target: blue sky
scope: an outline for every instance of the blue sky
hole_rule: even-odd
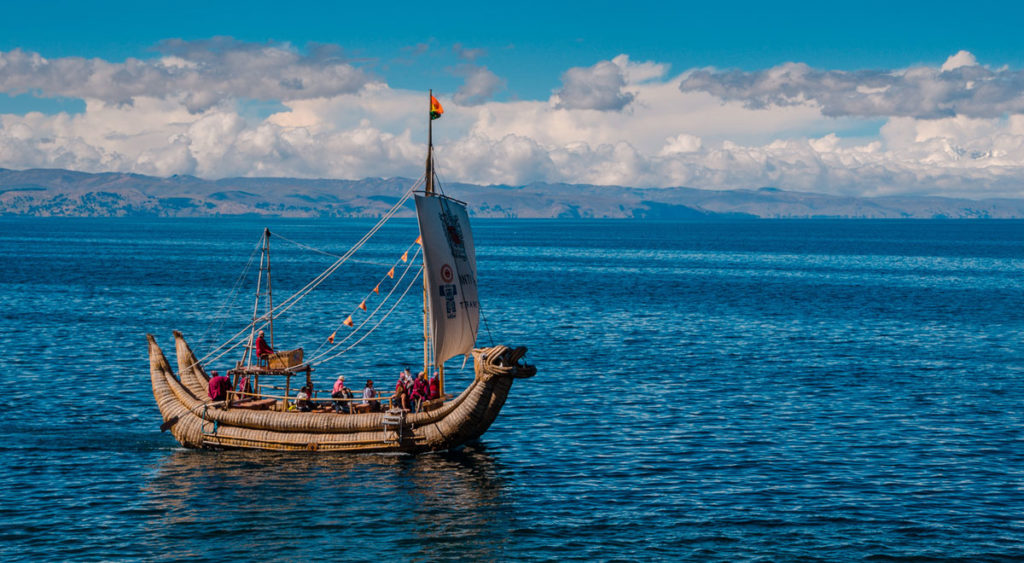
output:
[[[1024,2],[867,2],[847,3],[797,2],[781,4],[768,2],[693,3],[656,1],[467,3],[388,2],[383,10],[378,2],[175,2],[172,8],[163,3],[58,1],[43,3],[7,3],[0,26],[0,50],[27,49],[51,57],[80,56],[115,60],[153,56],[153,46],[168,38],[193,40],[225,35],[248,42],[283,41],[302,47],[311,42],[341,45],[347,54],[387,78],[389,83],[402,88],[444,87],[458,80],[444,69],[458,63],[451,49],[456,44],[487,51],[481,60],[509,81],[509,95],[530,99],[546,98],[559,84],[558,75],[569,67],[586,66],[625,53],[635,60],[657,60],[679,68],[711,66],[754,70],[793,60],[831,69],[892,68],[939,62],[963,48],[990,65],[1024,66],[1020,26],[1024,18]],[[402,63],[417,45],[428,45],[434,53],[413,65]]]
[[[0,168],[65,167],[93,171],[112,169],[156,174],[329,176],[412,175],[421,125],[392,106],[433,87],[449,110],[440,138],[480,160],[451,168],[452,179],[488,183],[567,181],[658,186],[689,185],[715,189],[773,184],[783,188],[840,193],[931,193],[974,196],[1015,194],[1024,162],[1017,146],[1024,51],[1018,29],[1024,18],[1022,3],[921,3],[861,2],[856,4],[735,2],[723,5],[654,2],[378,3],[323,4],[249,1],[160,4],[134,2],[11,4],[0,22],[0,112]],[[332,164],[316,165],[303,154],[328,150],[353,151],[351,159],[329,154]],[[282,60],[270,66],[250,55],[263,47]],[[180,69],[203,67],[182,86]],[[309,93],[299,96],[274,84],[299,85]],[[220,143],[236,148],[236,155],[209,150]],[[352,137],[369,140],[372,150],[349,143]],[[120,70],[136,83],[109,80]],[[129,147],[103,139],[135,138]],[[46,65],[31,63],[28,54],[46,60]],[[257,74],[269,75],[275,83],[255,80]],[[935,168],[922,170],[920,162],[933,160]],[[216,74],[249,74],[221,80]],[[133,58],[151,66],[140,71]]]

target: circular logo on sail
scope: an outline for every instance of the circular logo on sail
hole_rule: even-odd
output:
[[[440,274],[441,278],[444,283],[451,283],[454,277],[452,268],[448,264],[444,264],[440,270]]]

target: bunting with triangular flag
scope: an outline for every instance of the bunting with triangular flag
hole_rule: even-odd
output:
[[[368,311],[367,299],[371,296],[368,294],[357,306],[358,310]],[[343,321],[343,325],[354,328],[354,322],[353,315],[355,311]],[[397,262],[388,271],[386,275],[389,279],[394,279],[396,274]],[[400,258],[402,262],[409,262],[409,252],[407,248],[403,253]],[[377,295],[381,294],[380,281],[372,288],[372,293]],[[337,330],[328,337],[329,344],[334,344],[337,334]],[[414,243],[422,246],[422,237],[418,237]],[[417,249],[416,256],[419,256],[420,249]],[[406,266],[407,273],[409,266]],[[405,273],[402,274],[404,279]]]

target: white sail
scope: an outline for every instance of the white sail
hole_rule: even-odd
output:
[[[479,306],[477,288],[475,253],[468,215],[465,204],[444,196],[431,195],[427,196],[416,195],[415,199],[424,256],[424,278],[429,307],[430,332],[434,351],[434,364],[438,366],[451,357],[470,353],[475,345],[479,322]]]

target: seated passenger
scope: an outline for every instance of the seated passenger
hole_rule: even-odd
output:
[[[247,394],[252,394],[252,387],[250,383],[250,379],[248,375],[246,375],[239,380],[238,385],[236,390],[240,393]],[[242,398],[248,398],[247,396]]]
[[[334,385],[332,391],[332,398],[339,399],[351,399],[353,396],[351,390],[344,385],[344,376],[339,376]],[[351,413],[351,401],[334,401],[333,404],[334,410],[339,413]]]
[[[391,405],[402,409],[408,411],[410,402],[409,397],[409,392],[401,378],[396,385],[395,393],[392,399]]]
[[[216,371],[213,371],[208,387],[208,394],[211,400],[216,401],[226,400],[228,392],[231,388],[231,383],[229,378],[220,374]]]
[[[269,365],[269,355],[275,352],[267,343],[264,336],[264,331],[260,330],[258,334],[258,337],[255,343],[255,351],[258,361],[258,365],[265,366]]]
[[[377,393],[373,386],[373,380],[367,380],[366,386],[363,391],[363,398],[362,405],[368,405],[370,412],[375,412],[380,410],[380,401],[370,400],[377,397]]]
[[[431,400],[436,399],[440,397],[440,387],[439,378],[436,372],[429,380],[429,399]]]
[[[410,395],[410,399],[415,411],[416,412],[420,412],[421,406],[424,401],[429,400],[429,385],[425,373],[421,371],[419,372],[415,381],[414,381]]]
[[[311,393],[312,391],[309,386],[303,386],[299,393],[296,395],[295,404],[297,409],[302,412],[310,412],[313,408],[313,404],[311,400]]]
[[[405,385],[406,389],[411,389],[414,382],[411,372],[408,366],[399,374],[399,380]]]

